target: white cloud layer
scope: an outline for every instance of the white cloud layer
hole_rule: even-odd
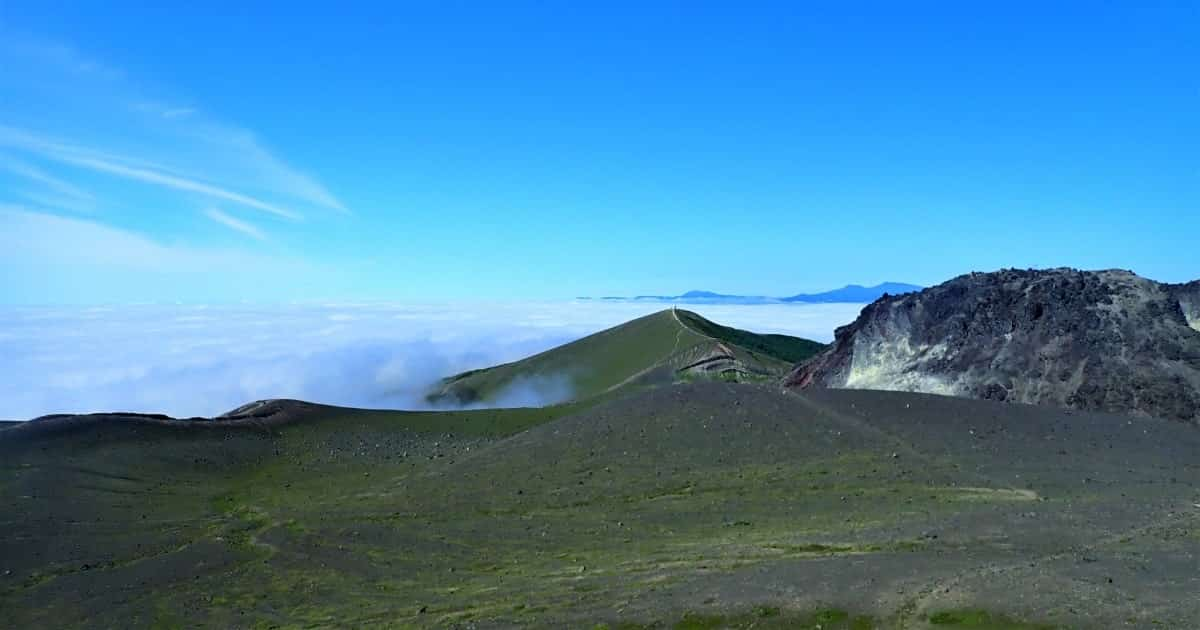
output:
[[[104,411],[162,412],[177,416],[216,415],[254,399],[287,397],[341,405],[386,408],[421,408],[426,389],[440,378],[464,370],[517,359],[662,308],[659,304],[581,302],[413,305],[368,303],[274,306],[130,306],[103,308],[0,307],[0,419],[26,419],[50,413]],[[835,327],[854,319],[862,305],[807,305],[697,306],[696,311],[718,322],[761,332],[778,332],[828,341]],[[539,396],[555,396],[552,383],[514,391],[509,405],[537,404]]]

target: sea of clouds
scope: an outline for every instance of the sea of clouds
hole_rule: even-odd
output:
[[[427,409],[424,395],[441,377],[526,356],[663,308],[659,303],[579,301],[550,303],[450,304],[337,303],[260,306],[143,305],[110,307],[0,307],[0,419],[22,420],[52,413],[107,411],[159,412],[182,417],[216,415],[258,398],[295,398],[337,405],[383,408]],[[849,304],[707,305],[688,307],[719,323],[761,332],[785,333],[827,342],[835,327],[853,320],[863,305]],[[568,384],[551,381],[519,384],[501,398],[499,406],[540,406],[569,396]]]

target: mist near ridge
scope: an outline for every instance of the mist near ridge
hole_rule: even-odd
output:
[[[415,409],[431,408],[424,398],[430,387],[447,375],[515,360],[661,309],[659,304],[566,302],[422,304],[342,303],[266,306],[231,306],[1,307],[0,316],[0,419],[23,420],[46,414],[109,411],[159,412],[181,417],[217,415],[258,398],[293,398],[346,406]],[[759,332],[775,332],[828,341],[834,328],[855,319],[862,304],[819,304],[811,305],[715,305],[695,309],[717,322]],[[540,406],[569,399],[572,391],[566,374],[518,381],[497,397],[492,406]]]

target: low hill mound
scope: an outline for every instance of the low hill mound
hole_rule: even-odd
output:
[[[67,437],[84,439],[95,430],[130,432],[147,431],[164,433],[218,431],[234,429],[265,429],[303,420],[315,416],[328,415],[337,408],[290,399],[274,399],[252,402],[215,418],[194,417],[190,418],[176,418],[162,414],[111,412],[83,414],[56,414],[39,417],[27,422],[12,423],[9,442],[15,440],[37,440]]]
[[[824,346],[814,341],[777,334],[763,335],[716,324],[690,311],[669,308],[512,363],[466,372],[446,379],[429,397],[430,402],[462,405],[522,406],[591,398],[625,386],[665,384],[688,380],[769,381],[784,375],[792,364],[817,354]]]
[[[824,387],[913,391],[1015,402],[1058,405],[1087,410],[1132,412],[1196,422],[1200,413],[1200,334],[1190,326],[1185,312],[1196,314],[1195,285],[1166,286],[1125,271],[1009,270],[964,275],[918,293],[885,297],[867,306],[856,321],[837,330],[835,342],[827,351],[794,369],[785,383],[793,388],[819,385]]]

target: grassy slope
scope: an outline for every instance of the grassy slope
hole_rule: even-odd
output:
[[[686,357],[696,357],[719,341],[726,343],[740,360],[765,374],[781,374],[794,363],[818,352],[823,346],[815,342],[783,335],[761,335],[715,324],[689,311],[669,309],[637,319],[519,361],[464,373],[448,379],[442,391],[463,402],[488,401],[517,379],[566,375],[572,382],[574,399],[584,399],[604,393],[658,367],[677,369],[687,363]]]
[[[661,361],[679,349],[685,349],[705,341],[702,337],[680,327],[668,310],[637,319],[519,361],[470,372],[449,379],[449,390],[455,392],[463,401],[487,400],[518,377],[531,378],[565,374],[573,381],[576,398],[584,398],[601,393],[639,372]]]
[[[6,516],[0,603],[8,625],[31,626],[442,626],[464,623],[589,627],[599,622],[685,627],[1018,627],[1016,616],[1069,624],[1117,622],[1185,624],[1200,614],[1189,587],[1200,545],[1200,524],[1189,506],[1200,472],[1194,463],[1200,433],[1174,424],[906,394],[838,391],[783,395],[756,387],[704,383],[655,390],[590,406],[432,414],[325,410],[308,421],[267,430],[101,424],[74,435],[21,440],[0,433],[0,506]]]
[[[791,364],[799,363],[808,359],[825,349],[825,345],[815,341],[781,334],[759,334],[717,324],[689,311],[681,310],[677,312],[680,319],[687,327],[706,336],[718,339],[753,352],[764,354]]]

